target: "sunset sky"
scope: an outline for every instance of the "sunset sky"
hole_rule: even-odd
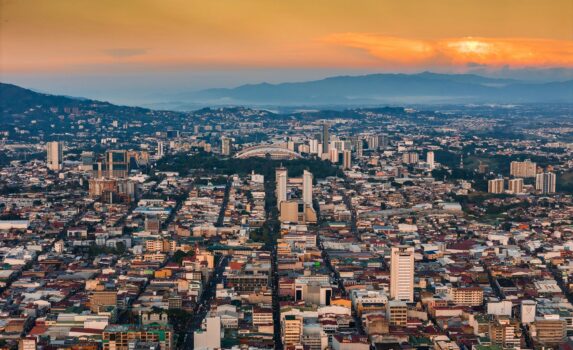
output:
[[[106,85],[115,82],[117,87],[126,88],[153,93],[153,84],[162,89],[171,82],[175,91],[218,86],[229,86],[265,80],[270,82],[301,80],[331,75],[376,72],[417,72],[427,70],[443,72],[464,72],[479,69],[488,71],[520,69],[573,68],[573,0],[485,0],[475,1],[445,0],[401,0],[345,1],[213,0],[205,1],[183,0],[0,0],[0,80],[24,84],[36,88],[71,94],[105,95]]]

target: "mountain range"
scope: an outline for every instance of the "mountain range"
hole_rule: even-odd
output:
[[[205,90],[190,94],[180,102],[201,103],[212,105],[241,105],[262,106],[266,105],[285,106],[355,106],[393,104],[448,104],[471,103],[554,103],[573,102],[573,80],[554,82],[533,82],[510,79],[499,79],[470,74],[441,74],[426,72],[417,74],[374,74],[359,76],[340,76],[305,82],[271,84],[265,83],[244,85],[234,88],[221,88]]]
[[[340,76],[305,82],[272,84],[266,83],[244,85],[234,88],[219,88],[179,94],[151,102],[145,106],[153,109],[188,111],[203,107],[232,106],[301,108],[307,107],[312,108],[334,109],[352,107],[371,107],[391,105],[469,104],[473,103],[490,104],[559,103],[573,103],[573,80],[554,82],[536,82],[511,79],[499,79],[470,74],[440,74],[426,72],[417,74],[374,74],[358,76]],[[20,112],[36,105],[75,106],[97,103],[100,108],[113,108],[112,104],[86,99],[52,95],[37,92],[9,84],[0,84],[0,109],[3,113]]]

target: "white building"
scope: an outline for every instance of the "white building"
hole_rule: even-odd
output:
[[[283,202],[287,200],[287,186],[288,180],[287,169],[282,167],[276,169],[276,185],[277,205],[280,211],[280,207],[282,201]]]

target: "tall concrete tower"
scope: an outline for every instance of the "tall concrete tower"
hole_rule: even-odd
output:
[[[282,202],[287,200],[287,186],[288,180],[287,169],[282,167],[277,168],[275,173],[276,175],[276,187],[277,205],[280,211],[280,206]]]
[[[392,299],[401,300],[409,302],[413,302],[414,298],[413,294],[414,288],[414,248],[409,246],[399,246],[391,248],[391,268],[390,295]]]
[[[306,170],[304,170],[303,177],[303,200],[304,204],[312,207],[313,189],[313,174]]]
[[[51,170],[60,170],[62,165],[63,157],[63,142],[54,141],[52,142],[48,142],[46,147],[47,151],[47,167]]]
[[[327,123],[324,123],[322,126],[322,151],[323,154],[328,154],[329,152],[329,142],[330,138],[329,133],[329,127]]]

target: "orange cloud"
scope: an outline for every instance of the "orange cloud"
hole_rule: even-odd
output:
[[[530,66],[543,67],[556,66],[573,67],[573,41],[565,40],[511,38],[494,38],[470,37],[426,40],[406,39],[370,33],[341,33],[329,35],[322,40],[329,44],[340,47],[347,47],[362,50],[383,63],[393,63],[403,65],[414,65],[423,64],[464,66],[471,63],[493,66],[502,66],[523,67]]]

